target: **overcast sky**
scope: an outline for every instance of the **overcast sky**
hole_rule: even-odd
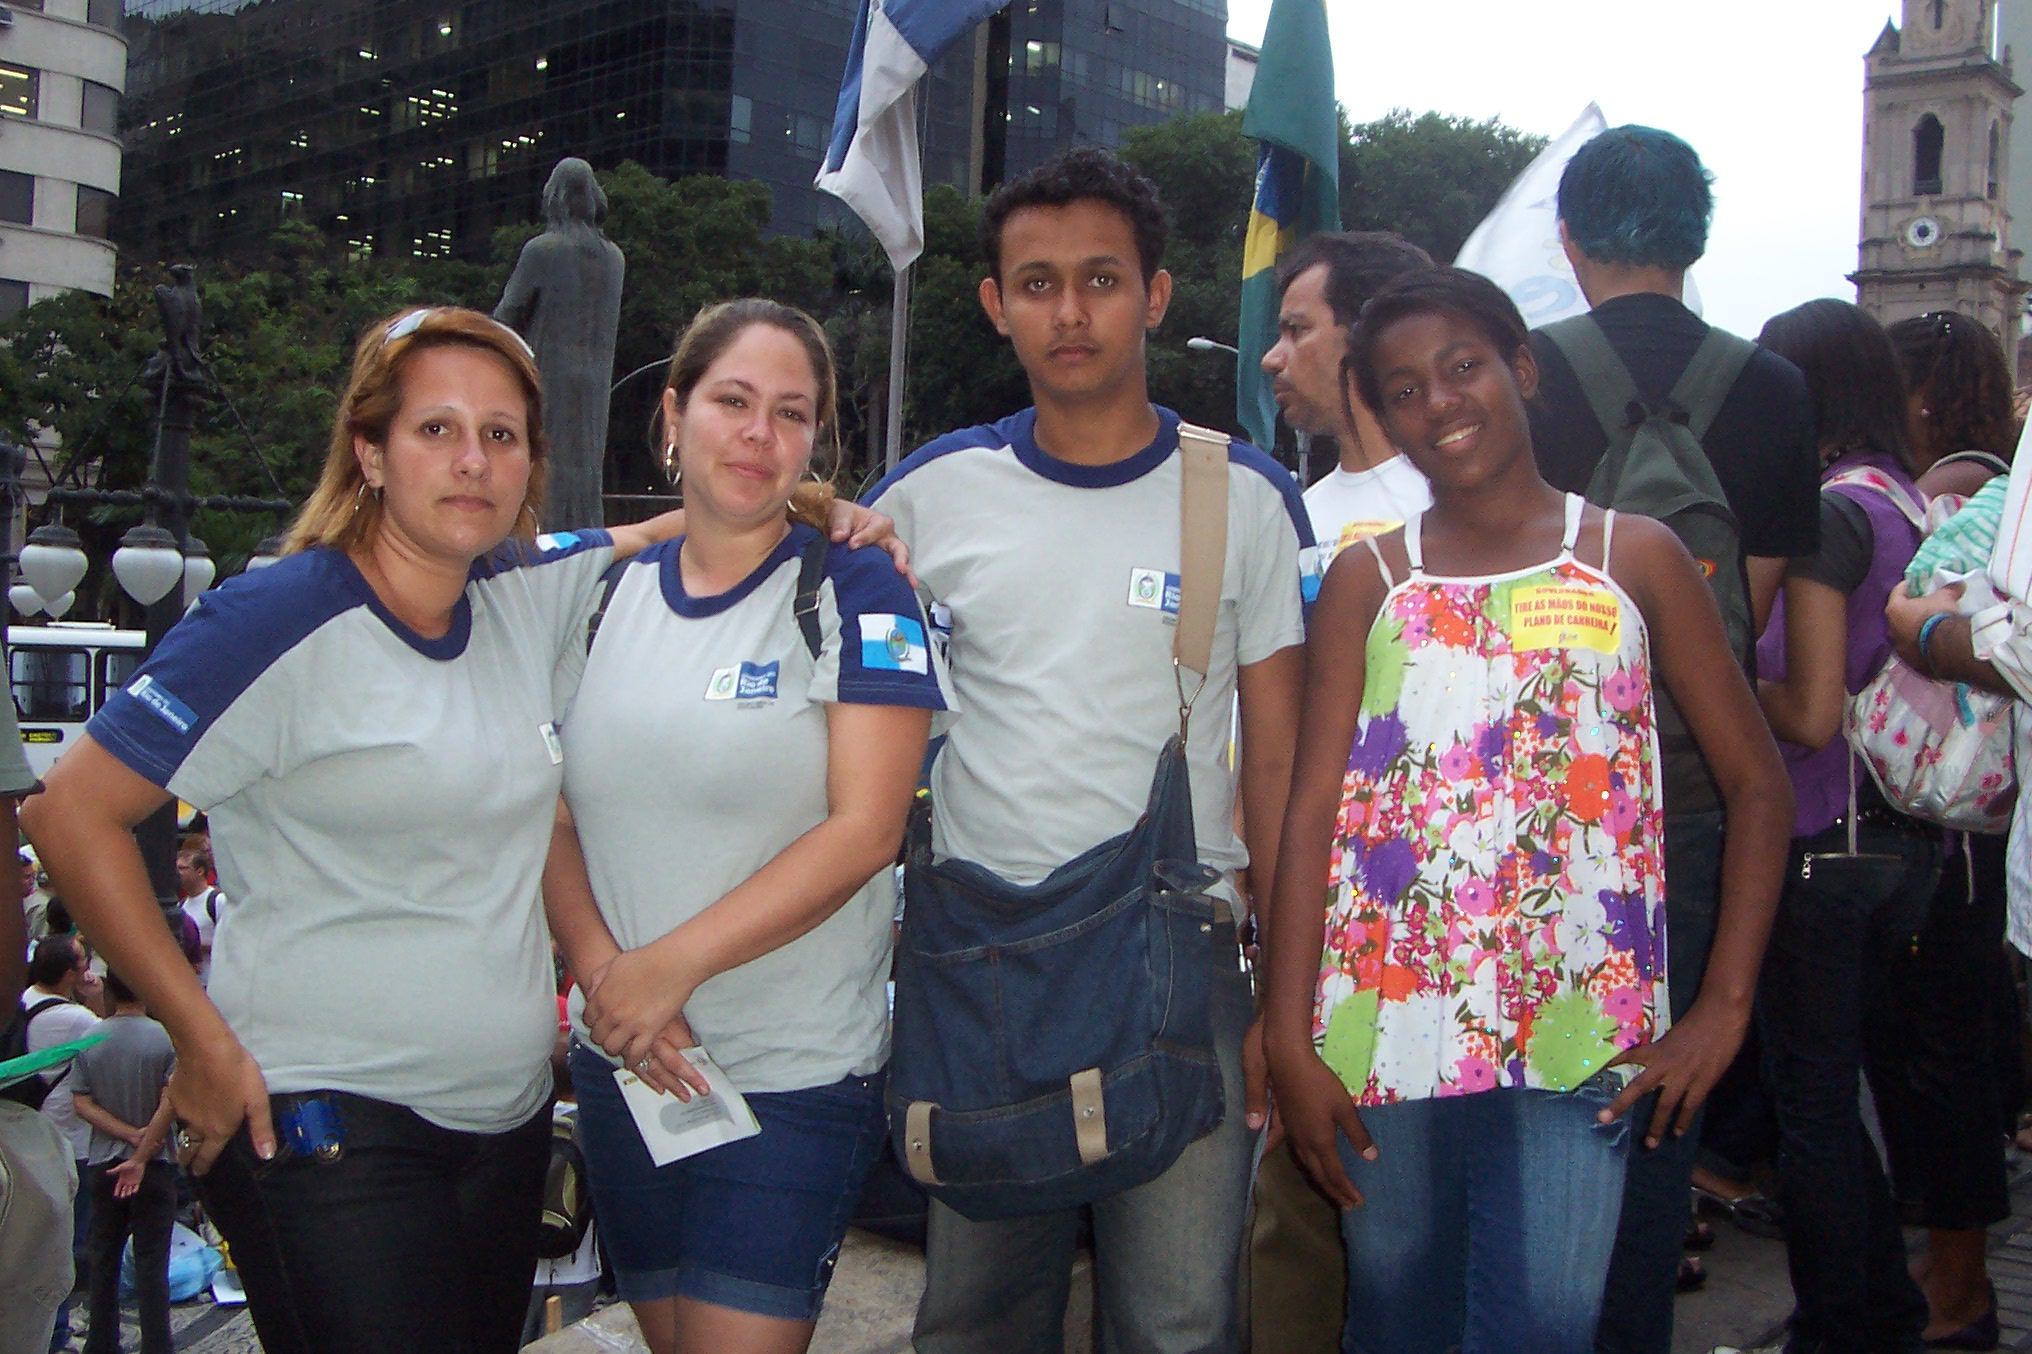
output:
[[[1720,5],[1707,0],[1454,0],[1444,8],[1370,0],[1329,0],[1339,99],[1356,123],[1397,108],[1500,119],[1529,132],[1556,136],[1593,99],[1612,125],[1633,121],[1665,128],[1689,140],[1715,175],[1716,210],[1708,254],[1694,272],[1711,321],[1752,337],[1770,315],[1817,296],[1855,297],[1844,275],[1856,268],[1861,164],[1863,54],[1901,6],[1886,0],[1783,0],[1776,4]],[[1228,0],[1232,37],[1259,43],[1271,0]]]

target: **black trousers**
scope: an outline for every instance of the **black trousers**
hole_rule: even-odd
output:
[[[1802,852],[1841,852],[1845,843],[1840,829],[1795,841],[1757,997],[1765,1083],[1780,1133],[1778,1176],[1796,1310],[1787,1354],[1919,1354],[1928,1307],[1909,1275],[1897,1211],[1879,1156],[1862,1123],[1859,1074],[1867,1070],[1874,1090],[1885,1085],[1884,1034],[1897,1023],[1897,1006],[1889,976],[1920,932],[1941,871],[1941,837],[1864,824],[1859,849],[1896,859],[1888,887],[1857,882],[1828,867],[1801,878]]]
[[[1980,1230],[2010,1215],[2004,1142],[2023,1091],[2017,1083],[2017,998],[2004,955],[2005,881],[2004,837],[1956,834],[1917,943],[1891,956],[1890,973],[1896,1008],[1878,1037],[1883,1075],[1873,1080],[1895,1192],[1908,1225],[1961,1230]]]
[[[519,1127],[500,1134],[465,1133],[436,1126],[405,1107],[342,1092],[271,1097],[277,1127],[300,1102],[322,1098],[335,1110],[342,1138],[337,1151],[305,1156],[283,1145],[271,1162],[256,1158],[244,1127],[198,1186],[242,1276],[258,1337],[266,1354],[375,1354],[395,1350],[451,1354],[513,1354],[518,1348],[534,1272],[542,1191],[550,1154],[550,1107]]]
[[[121,1347],[118,1296],[122,1252],[130,1235],[133,1239],[142,1354],[173,1354],[169,1312],[168,1259],[175,1216],[177,1166],[160,1160],[149,1163],[138,1191],[125,1199],[114,1198],[114,1162],[90,1167],[83,1186],[92,1192],[89,1240],[89,1332],[85,1346],[86,1354],[117,1354]]]

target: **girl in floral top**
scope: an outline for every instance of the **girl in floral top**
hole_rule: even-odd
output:
[[[1672,532],[1650,519],[1605,513],[1548,487],[1534,464],[1524,408],[1538,381],[1521,316],[1497,287],[1475,274],[1447,268],[1401,278],[1366,307],[1347,359],[1352,381],[1432,487],[1434,508],[1401,530],[1335,560],[1313,615],[1306,702],[1271,918],[1266,1038],[1274,1097],[1299,1159],[1342,1208],[1350,1263],[1348,1351],[1590,1351],[1620,1205],[1628,1129],[1617,1120],[1645,1094],[1661,1091],[1647,1135],[1682,1131],[1740,1044],[1779,882],[1791,801],[1783,770],[1696,566]],[[1722,914],[1702,996],[1667,1035],[1661,797],[1652,701],[1653,660],[1706,755],[1729,809]]]

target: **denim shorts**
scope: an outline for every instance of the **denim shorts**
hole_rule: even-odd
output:
[[[659,1167],[653,1165],[606,1059],[575,1042],[569,1063],[579,1102],[580,1138],[599,1227],[623,1300],[652,1301],[679,1296],[744,1312],[795,1320],[817,1318],[845,1232],[873,1161],[887,1139],[884,1072],[803,1090],[746,1096],[762,1133]]]

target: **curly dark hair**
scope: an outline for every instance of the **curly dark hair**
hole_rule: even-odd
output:
[[[984,204],[980,238],[982,253],[998,283],[1001,275],[1001,239],[1007,220],[1015,211],[1034,206],[1063,206],[1080,201],[1097,201],[1116,208],[1128,219],[1134,233],[1142,276],[1147,286],[1161,265],[1171,226],[1156,185],[1126,162],[1098,147],[1080,145],[1040,165],[994,191]]]
[[[1402,273],[1367,302],[1353,331],[1343,366],[1343,378],[1352,375],[1364,402],[1382,418],[1381,384],[1374,367],[1376,347],[1383,332],[1395,322],[1420,314],[1444,314],[1478,327],[1507,362],[1514,365],[1515,354],[1528,345],[1528,326],[1510,297],[1492,281],[1478,273],[1450,266]]]
[[[1969,316],[1943,311],[1897,322],[1887,329],[1909,391],[1923,395],[1933,444],[1928,450],[1938,456],[1966,450],[1986,451],[2009,462],[2017,443],[2012,387],[2004,351],[1992,331]]]

